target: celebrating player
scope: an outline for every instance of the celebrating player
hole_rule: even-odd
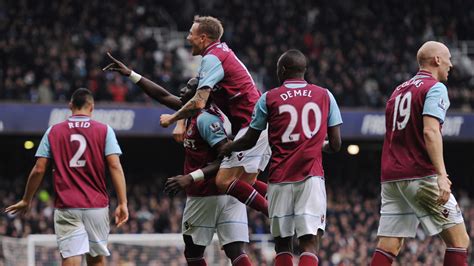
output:
[[[81,265],[82,255],[86,254],[87,265],[105,265],[105,257],[110,255],[107,245],[107,241],[109,233],[109,200],[106,189],[105,168],[107,164],[118,198],[118,205],[115,211],[115,222],[118,227],[128,221],[128,215],[125,178],[119,158],[121,151],[112,128],[90,118],[94,108],[94,102],[92,94],[88,89],[80,88],[73,93],[69,106],[72,111],[72,116],[65,121],[50,127],[46,132],[42,139],[36,155],[37,161],[29,176],[25,193],[22,200],[17,203],[6,208],[6,212],[11,213],[24,212],[28,210],[34,195],[41,183],[50,160],[53,162],[53,170],[54,186],[56,194],[54,217],[55,231],[60,252],[62,256],[62,265]]]
[[[224,113],[229,119],[232,125],[232,133],[237,139],[244,135],[250,123],[252,111],[260,95],[251,76],[246,68],[225,42],[221,44],[220,39],[223,33],[222,23],[214,17],[196,17],[187,38],[192,47],[193,56],[202,55],[203,57],[199,72],[199,80],[198,89],[194,97],[175,113],[171,115],[162,115],[160,119],[162,126],[166,127],[181,119],[190,117],[204,108],[209,97],[211,97],[213,101]],[[230,158],[223,160],[216,178],[216,183],[219,190],[235,197],[255,209],[267,214],[268,210],[267,202],[264,197],[267,189],[266,184],[256,179],[257,174],[267,166],[270,155],[266,130],[252,149],[233,154]],[[255,190],[251,187],[247,183],[253,184]]]
[[[322,151],[329,152],[338,152],[341,146],[340,127],[342,121],[339,109],[333,96],[329,91],[318,86],[307,83],[304,79],[306,68],[306,58],[299,50],[289,50],[280,57],[277,64],[278,77],[282,85],[263,94],[256,105],[250,127],[243,137],[224,146],[221,156],[227,155],[233,152],[247,149],[254,146],[268,121],[268,131],[269,139],[272,149],[272,154],[269,171],[269,183],[268,192],[271,232],[275,239],[276,258],[275,265],[292,265],[292,237],[296,232],[302,252],[300,256],[299,265],[318,265],[317,251],[319,246],[319,241],[325,228],[326,204],[326,194],[324,180],[324,172],[322,166]],[[330,140],[325,141],[326,134]]]
[[[439,234],[447,246],[444,261],[445,266],[467,265],[467,249],[469,245],[469,238],[467,234],[460,208],[451,192],[451,184],[444,164],[441,125],[444,121],[447,110],[450,104],[446,87],[442,82],[447,82],[449,70],[452,66],[449,49],[442,43],[430,41],[422,45],[417,54],[417,59],[420,70],[414,77],[398,86],[391,95],[386,107],[386,132],[382,154],[381,189],[382,202],[380,223],[378,231],[379,241],[371,263],[378,266],[390,265],[400,251],[405,237],[414,237],[420,221],[425,231],[430,235]]]
[[[209,101],[205,108],[191,118],[186,119],[186,127],[184,141],[185,152],[184,175],[168,178],[165,189],[169,194],[174,194],[182,189],[186,189],[187,199],[186,206],[183,213],[182,228],[185,245],[184,254],[189,266],[207,265],[203,256],[206,247],[211,243],[214,234],[216,230],[223,249],[233,265],[252,265],[244,249],[244,243],[249,241],[248,235],[247,216],[245,206],[234,198],[221,193],[217,189],[214,178],[219,168],[220,161],[216,156],[223,144],[227,142],[227,135],[224,129],[222,113]],[[196,92],[198,82],[196,78],[190,79],[185,87],[180,90],[180,98],[173,95],[162,87],[141,76],[138,81],[138,85],[151,97],[170,108],[176,110],[189,101]],[[109,54],[114,63],[107,66],[104,70],[116,71],[132,78],[130,69]]]
[[[223,31],[222,26],[217,19],[210,17],[202,17],[195,20],[188,38],[193,47],[193,55],[204,55],[200,73],[199,85],[195,96],[184,104],[176,97],[170,94],[164,89],[146,78],[131,70],[121,62],[109,55],[113,62],[104,68],[104,70],[116,71],[128,77],[150,96],[175,110],[181,108],[177,113],[184,112],[190,116],[180,116],[178,119],[189,117],[199,113],[206,105],[212,88],[220,88],[213,92],[217,95],[211,99],[227,116],[231,120],[233,134],[237,134],[237,138],[243,135],[250,121],[252,109],[258,99],[260,93],[256,88],[251,77],[246,69],[228,47],[219,41]],[[235,197],[250,207],[268,215],[268,205],[265,198],[267,187],[265,183],[255,179],[259,170],[263,170],[268,162],[270,152],[265,132],[260,139],[256,148],[234,156],[229,160],[222,161],[215,181],[220,192],[228,194]],[[195,105],[197,98],[201,107]],[[224,77],[224,69],[226,69],[226,77]],[[205,99],[200,97],[207,95]]]

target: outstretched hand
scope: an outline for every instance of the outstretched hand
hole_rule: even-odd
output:
[[[131,72],[131,69],[130,69],[124,64],[120,61],[114,58],[110,53],[111,52],[107,52],[108,57],[113,61],[113,62],[109,64],[101,70],[106,71],[112,71],[117,72],[124,76],[130,76]]]
[[[30,206],[30,205],[27,201],[23,200],[20,200],[20,201],[13,205],[9,206],[5,209],[5,213],[14,214],[20,213],[21,214],[25,213],[29,210]]]
[[[173,196],[177,194],[180,190],[183,190],[189,186],[194,182],[192,177],[190,176],[192,175],[179,175],[177,176],[171,177],[166,181],[165,186],[165,191],[169,196]]]

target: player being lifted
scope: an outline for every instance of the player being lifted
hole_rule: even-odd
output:
[[[222,23],[214,17],[196,17],[187,38],[192,47],[192,55],[197,56],[203,56],[199,72],[199,80],[198,89],[194,97],[173,115],[161,115],[161,123],[164,128],[181,119],[190,117],[205,107],[209,97],[225,113],[232,125],[232,133],[237,140],[246,132],[250,123],[252,111],[261,94],[257,89],[251,76],[246,68],[226,43],[221,43],[220,39],[223,33]],[[265,197],[267,188],[266,184],[256,179],[260,169],[264,170],[268,162],[270,155],[266,130],[253,148],[239,153],[235,153],[221,162],[220,169],[216,177],[216,183],[220,192],[224,192],[237,198],[242,202],[257,210],[267,214],[268,206]],[[252,184],[253,188],[247,184]]]
[[[342,121],[339,109],[333,96],[328,90],[312,84],[308,84],[303,78],[306,71],[306,58],[299,50],[289,50],[280,57],[277,64],[277,74],[282,85],[269,91],[261,96],[255,108],[250,127],[243,137],[224,146],[221,156],[237,151],[245,150],[255,145],[268,121],[268,133],[272,154],[269,170],[269,180],[268,195],[271,232],[275,239],[276,258],[275,265],[292,265],[292,237],[296,232],[302,252],[300,256],[299,265],[318,265],[317,251],[319,247],[319,241],[325,228],[326,218],[326,195],[322,162],[322,151],[331,153],[339,151],[341,145],[340,128]],[[329,141],[324,141],[327,135]]]
[[[244,249],[244,243],[249,241],[248,234],[247,215],[245,206],[233,197],[220,193],[215,184],[215,175],[219,168],[220,160],[217,160],[217,155],[223,145],[227,140],[227,135],[224,129],[222,113],[209,101],[204,109],[185,121],[186,128],[184,140],[185,153],[184,174],[169,178],[164,189],[172,195],[184,188],[187,195],[186,207],[183,213],[182,228],[185,245],[185,255],[188,265],[193,266],[207,265],[203,256],[206,247],[210,244],[216,230],[220,243],[232,264],[241,266],[252,265]],[[176,110],[191,99],[195,93],[198,83],[196,78],[190,79],[185,87],[180,91],[181,97],[176,97],[160,86],[142,77],[139,84],[149,96],[170,108]],[[117,71],[126,75],[130,73],[129,69],[122,63],[109,55],[115,64],[103,69]]]
[[[22,200],[14,205],[7,207],[5,211],[12,213],[27,211],[34,195],[41,183],[49,162],[53,161],[53,171],[54,187],[56,195],[54,217],[54,227],[60,252],[62,257],[62,265],[75,266],[81,265],[82,255],[86,254],[87,265],[105,265],[105,257],[110,255],[107,245],[107,241],[109,233],[109,200],[106,188],[105,167],[108,166],[118,199],[118,205],[115,211],[115,221],[118,227],[128,220],[128,215],[125,178],[119,158],[121,151],[112,128],[91,119],[94,108],[94,103],[92,94],[89,90],[82,88],[77,90],[73,93],[69,106],[72,111],[72,116],[65,121],[50,127],[43,137],[36,153],[37,161],[29,176],[24,196]]]
[[[422,45],[417,54],[417,59],[420,70],[413,78],[396,87],[387,103],[385,116],[386,120],[386,131],[382,155],[381,188],[381,214],[378,232],[379,240],[371,264],[379,266],[390,265],[400,251],[405,237],[414,237],[420,223],[429,235],[439,234],[447,246],[444,261],[445,266],[467,265],[466,261],[469,244],[469,239],[459,207],[454,197],[451,193],[451,182],[448,177],[443,158],[443,148],[441,130],[449,104],[447,89],[443,82],[447,82],[449,69],[452,67],[449,49],[442,43],[430,41]]]

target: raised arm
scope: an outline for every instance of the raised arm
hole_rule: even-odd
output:
[[[178,110],[183,106],[179,98],[171,93],[161,86],[146,78],[134,72],[130,69],[124,64],[120,61],[116,59],[108,52],[107,55],[113,62],[103,68],[103,71],[114,71],[119,73],[123,76],[129,77],[132,81],[140,87],[147,95],[156,100],[162,104],[174,110]]]

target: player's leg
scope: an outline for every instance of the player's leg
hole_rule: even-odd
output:
[[[226,255],[231,261],[233,266],[251,266],[252,264],[249,258],[244,249],[244,242],[233,242],[223,246]]]
[[[311,266],[318,265],[318,260],[317,253],[318,255],[320,241],[323,234],[323,230],[318,230],[318,231],[317,235],[312,235],[310,234],[304,235],[298,238],[299,240],[299,246],[302,251],[300,255],[299,266]]]
[[[65,209],[56,209],[54,212],[54,227],[58,246],[62,260],[62,265],[72,266],[81,265],[82,255],[86,254],[89,250],[89,243],[87,234],[82,219],[82,214],[79,210]]]
[[[106,261],[105,256],[101,256],[99,255],[94,257],[89,254],[87,254],[86,257],[87,265],[90,266],[104,266]]]
[[[403,238],[399,237],[389,237],[379,236],[378,244],[372,258],[370,266],[382,266],[391,265],[394,260],[399,253],[403,245]]]
[[[236,198],[243,203],[254,209],[263,213],[268,216],[268,204],[265,198],[261,195],[249,184],[239,179],[241,177],[245,174],[245,168],[242,166],[236,166],[238,167],[225,168],[221,168],[217,174],[216,179],[216,184],[218,189],[221,193],[225,193],[232,196]]]
[[[185,257],[189,265],[207,265],[203,256],[205,247],[211,243],[215,230],[215,226],[217,222],[216,212],[218,212],[220,207],[219,198],[224,196],[208,196],[206,197],[188,197],[187,199],[185,208],[183,212],[182,225],[182,231],[185,244]]]
[[[111,256],[107,246],[108,242],[108,238],[110,230],[109,209],[108,207],[106,208],[98,208],[88,209],[82,210],[82,220],[88,235],[89,241],[89,250],[86,257],[89,266],[92,265],[105,265],[105,256]]]
[[[293,255],[292,236],[287,236],[289,237],[274,237],[275,245],[275,250],[276,254],[275,261],[275,266],[292,266],[293,264]]]
[[[466,231],[462,214],[455,197],[451,194],[447,203],[443,205],[439,205],[437,201],[439,190],[436,176],[433,176],[414,181],[402,191],[419,218],[421,223],[427,234],[432,235],[440,234],[447,247],[445,256],[444,265],[467,265],[467,248],[469,245],[469,238]]]
[[[220,243],[223,247],[226,254],[232,262],[232,265],[245,266],[252,265],[244,249],[244,243],[249,243],[247,211],[245,205],[243,204],[233,197],[225,195],[225,196],[218,196],[218,209],[215,210],[216,213],[219,213],[216,224],[217,234]]]
[[[258,174],[259,176],[260,171],[257,173],[248,173],[244,172],[239,178],[241,180],[251,185],[258,193],[264,197],[266,197],[267,193],[267,183],[261,181],[257,179]]]
[[[184,255],[186,259],[187,263],[188,266],[203,266],[207,265],[207,264],[204,258],[204,253],[206,246],[203,246],[194,244],[192,237],[189,235],[183,235],[183,237],[185,244]]]
[[[405,188],[410,186],[413,181],[399,181],[395,182],[382,183],[381,188],[381,197],[382,201],[381,206],[379,226],[377,234],[379,238],[377,246],[371,261],[371,265],[391,265],[400,251],[403,244],[403,239],[407,237],[415,237],[417,228],[419,224],[415,211],[410,205],[404,193],[401,192],[400,187]]]
[[[284,183],[280,184],[269,184],[268,190],[270,229],[271,233],[274,238],[276,255],[275,260],[275,265],[279,266],[292,265],[293,259],[292,251],[293,253],[292,238],[295,232],[294,211],[293,188],[293,183]]]
[[[465,265],[467,266],[467,250],[469,246],[470,242],[469,237],[467,233],[466,228],[464,223],[461,223],[454,226],[444,230],[440,234],[440,236],[446,244],[446,248],[444,262],[444,266],[451,265]]]
[[[300,182],[294,183],[293,187],[295,206],[294,210],[295,230],[300,243],[300,247],[302,251],[299,262],[299,265],[318,265],[317,250],[318,252],[319,239],[323,234],[325,229],[326,221],[327,199],[325,187],[325,182],[323,177],[314,176]]]
[[[82,264],[82,255],[77,255],[79,256],[74,256],[66,258],[62,258],[62,266],[81,266]]]

